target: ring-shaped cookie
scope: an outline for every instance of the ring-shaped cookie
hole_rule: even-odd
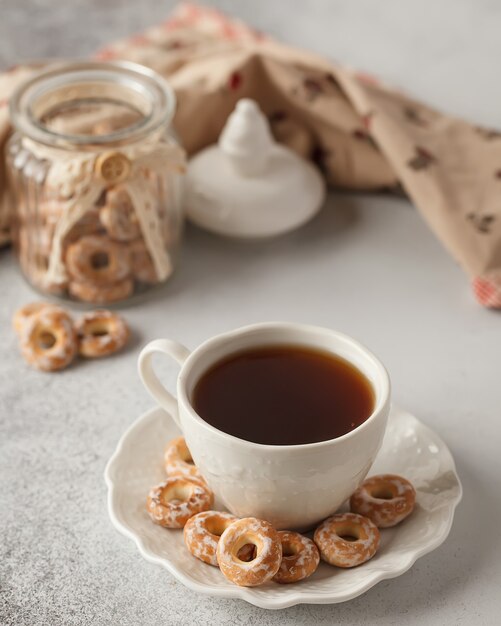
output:
[[[199,482],[178,477],[171,477],[151,489],[147,498],[147,510],[152,520],[163,527],[172,528],[183,528],[189,518],[196,514],[211,509],[213,502],[213,494],[207,487]]]
[[[369,560],[376,553],[380,540],[380,532],[370,519],[354,513],[340,513],[332,516],[323,521],[314,532],[314,540],[319,550],[322,559],[332,565],[343,568],[349,568],[357,566]]]
[[[217,567],[218,565],[216,553],[220,537],[229,525],[239,519],[228,512],[206,511],[197,514],[190,518],[184,527],[184,540],[187,547],[191,554],[204,562]]]
[[[279,569],[273,579],[276,582],[284,584],[296,582],[308,577],[316,571],[320,560],[320,555],[317,547],[313,541],[306,537],[296,532],[288,531],[279,531],[278,533],[282,546],[282,559]]]
[[[138,220],[130,197],[126,190],[121,185],[108,190],[106,194],[105,204],[100,210],[99,217],[102,224],[111,238],[115,240],[127,242],[135,239],[139,236],[141,232]]]
[[[241,519],[229,525],[219,539],[217,550],[217,560],[222,573],[229,580],[240,586],[258,586],[272,579],[278,571],[282,558],[282,547],[278,533],[269,522],[250,517]],[[255,557],[247,561],[240,558],[242,548],[248,544],[255,545]]]
[[[168,476],[185,477],[200,480],[205,483],[205,480],[194,463],[184,437],[181,436],[171,441],[166,447],[164,455],[164,466]]]
[[[119,315],[110,311],[104,310],[98,310],[84,314],[76,323],[75,326],[78,336],[79,342],[79,352],[81,356],[92,358],[106,356],[118,351],[125,346],[129,337],[130,333],[128,326],[124,319]]]
[[[30,316],[21,330],[20,335],[20,345],[22,354],[28,363],[43,371],[53,371],[60,370],[68,366],[77,354],[77,338],[72,319],[62,308],[54,306],[47,306]]]
[[[13,327],[15,331],[18,335],[20,334],[28,321],[32,316],[48,306],[53,306],[49,303],[45,302],[32,302],[22,307],[16,311],[13,317],[12,322]]]
[[[382,528],[392,527],[404,520],[414,509],[416,497],[415,489],[409,481],[401,476],[390,474],[383,474],[370,477],[364,481],[360,487],[354,492],[350,499],[350,507],[353,512],[358,513],[372,520],[377,527]]]
[[[68,246],[66,253],[66,267],[72,279],[79,282],[91,284],[97,286],[108,286],[123,280],[130,274],[130,255],[127,247],[112,241],[108,237],[100,235],[86,235]]]

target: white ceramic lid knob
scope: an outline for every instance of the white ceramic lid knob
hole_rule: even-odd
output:
[[[266,171],[271,150],[275,141],[270,131],[269,123],[255,101],[246,98],[239,101],[235,109],[230,115],[219,139],[219,147],[241,176],[255,176]]]
[[[189,161],[186,182],[185,207],[188,217],[196,224],[213,232],[234,237],[249,238],[260,238],[278,235],[294,229],[307,222],[318,212],[325,198],[325,183],[316,167],[273,139],[267,119],[253,100],[241,99],[229,117],[217,143],[201,151]]]

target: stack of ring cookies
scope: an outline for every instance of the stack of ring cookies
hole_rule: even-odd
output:
[[[149,491],[146,509],[154,522],[166,528],[183,529],[184,542],[191,554],[206,564],[219,568],[225,578],[239,586],[254,587],[270,581],[282,584],[294,583],[313,575],[321,560],[330,565],[341,568],[352,568],[363,564],[375,555],[380,545],[380,529],[394,526],[403,521],[414,510],[416,494],[410,482],[400,476],[388,474],[370,477],[355,491],[350,500],[351,512],[337,513],[324,520],[314,531],[313,540],[297,532],[286,530],[277,530],[267,521],[253,517],[239,518],[231,513],[213,510],[214,495],[196,466],[184,438],[178,437],[169,443],[165,449],[164,463],[167,479]]]
[[[88,358],[104,357],[122,349],[128,341],[130,333],[127,324],[118,314],[104,310],[99,310],[85,314],[75,322],[65,308],[44,302],[35,302],[22,307],[13,315],[13,327],[19,339],[21,352],[27,362],[37,369],[48,372],[64,369],[79,355]]]
[[[267,521],[251,517],[240,519],[230,513],[212,510],[213,495],[205,480],[194,463],[184,437],[178,437],[167,444],[164,455],[164,467],[168,478],[148,492],[146,507],[149,515],[155,523],[168,528],[183,528],[184,541],[191,554],[206,563],[219,568],[227,579],[241,586],[257,586],[271,580],[285,584],[299,581],[311,575],[316,569],[320,560],[319,551],[312,540],[292,531],[278,531]]]
[[[318,547],[323,560],[338,567],[346,568],[358,566],[373,557],[379,547],[380,539],[379,529],[392,527],[398,524],[411,514],[415,506],[416,492],[411,483],[403,477],[390,474],[371,476],[353,493],[350,499],[350,513],[336,514],[323,521],[314,533],[314,540]]]
[[[18,200],[16,227],[13,233],[16,252],[23,272],[32,284],[43,292],[97,304],[105,304],[126,299],[136,292],[167,280],[173,268],[170,263],[181,234],[181,224],[175,209],[174,189],[166,188],[149,168],[144,168],[141,174],[141,188],[148,199],[145,206],[155,217],[158,224],[158,237],[152,238],[143,218],[141,223],[136,207],[139,196],[132,197],[125,180],[106,181],[106,187],[85,211],[78,210],[79,218],[67,224],[67,229],[58,229],[61,219],[66,222],[68,203],[93,171],[88,165],[71,163],[67,166],[72,175],[64,175],[66,165],[55,168],[56,179],[42,184],[36,205],[36,215],[32,214],[34,208]],[[162,247],[165,254],[165,266],[160,273],[153,259]],[[57,266],[59,271],[48,270]]]

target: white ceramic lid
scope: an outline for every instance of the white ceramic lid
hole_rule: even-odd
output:
[[[186,198],[186,215],[196,224],[212,232],[233,237],[256,238],[275,236],[297,228],[311,219],[322,206],[325,196],[325,184],[318,170],[311,164],[286,147],[279,145],[272,136],[268,121],[254,101],[249,99],[241,99],[228,119],[217,144],[204,149],[191,159],[188,166]]]

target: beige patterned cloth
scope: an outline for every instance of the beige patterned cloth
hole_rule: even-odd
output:
[[[279,44],[238,21],[229,19],[213,9],[183,3],[166,22],[139,35],[106,47],[96,56],[102,60],[127,59],[149,66],[167,78],[175,89],[178,99],[175,127],[190,154],[214,142],[238,99],[248,96],[256,99],[269,118],[276,136],[302,154],[316,160],[331,185],[351,189],[405,191],[413,201],[432,230],[469,275],[478,301],[485,306],[501,309],[501,132],[484,129],[436,111],[380,83],[372,77],[346,69],[315,55]],[[14,69],[0,78],[0,141],[9,133],[6,105],[9,95],[29,70],[24,67]],[[5,196],[5,178],[0,165],[0,231],[7,229],[8,213],[1,199]]]

